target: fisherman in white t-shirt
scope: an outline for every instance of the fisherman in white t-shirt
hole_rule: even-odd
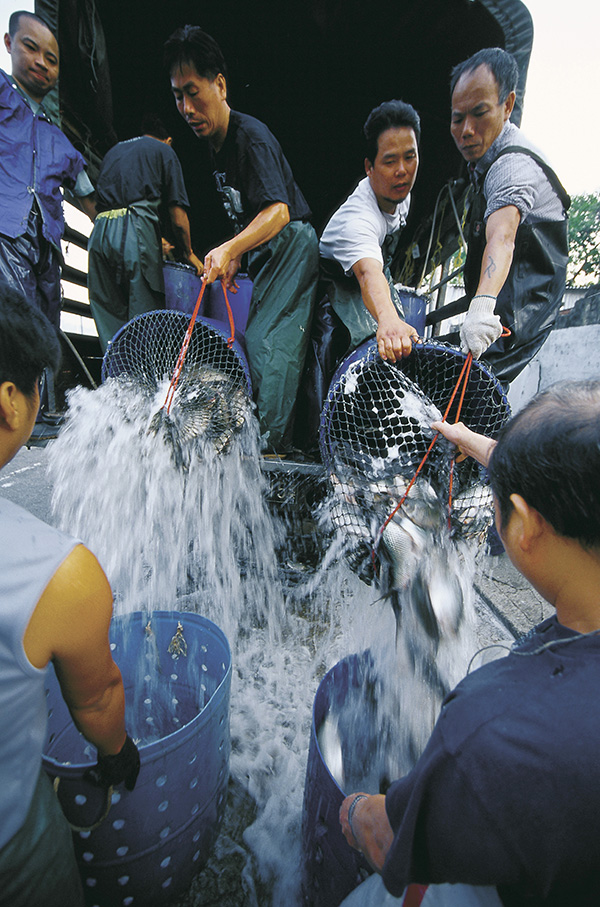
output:
[[[418,332],[405,321],[400,299],[389,268],[410,208],[410,193],[416,177],[419,161],[420,119],[413,107],[399,100],[390,100],[372,110],[364,126],[366,145],[365,168],[366,176],[330,219],[320,239],[320,295],[311,327],[311,340],[302,384],[303,392],[298,396],[296,414],[296,444],[311,454],[317,451],[321,409],[337,365],[346,354],[369,338],[376,336],[380,357],[395,363],[410,354]]]
[[[418,114],[410,105],[398,100],[382,103],[371,112],[364,126],[366,144],[365,177],[350,196],[332,216],[321,237],[320,250],[329,299],[335,312],[349,331],[351,349],[375,333],[380,356],[392,362],[408,356],[418,335],[415,329],[403,320],[402,308],[389,271],[389,264],[406,220],[410,204],[410,193],[416,177],[419,161],[420,120]],[[329,262],[336,262],[339,268],[331,267]]]

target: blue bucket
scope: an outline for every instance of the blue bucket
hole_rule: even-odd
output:
[[[107,804],[105,794],[83,780],[83,772],[96,761],[95,751],[75,728],[52,670],[47,673],[48,733],[42,764],[56,788],[64,813],[74,829],[74,846],[89,907],[117,907],[131,905],[155,907],[169,903],[189,889],[192,879],[205,864],[217,836],[225,808],[229,770],[229,700],[231,677],[231,655],[226,637],[214,623],[194,613],[154,612],[150,615],[139,612],[112,621],[110,636],[114,657],[121,670],[125,687],[128,730],[134,739],[140,738],[141,769],[134,792],[118,786]]]
[[[318,732],[330,708],[340,711],[350,692],[361,689],[368,675],[369,657],[366,652],[362,655],[351,655],[339,662],[326,674],[318,688],[313,706],[311,734],[304,793],[302,823],[303,865],[303,900],[306,907],[337,907],[346,896],[373,871],[360,854],[349,846],[342,833],[339,821],[339,809],[344,799],[352,790],[344,792],[332,775],[326,764],[319,745]]]
[[[405,319],[410,325],[414,327],[420,337],[424,337],[426,324],[427,306],[429,299],[427,296],[419,294],[409,288],[403,287],[397,289],[402,305]]]
[[[253,286],[251,279],[246,275],[237,275],[236,280],[238,287],[237,292],[228,291],[227,296],[232,311],[236,334],[244,335],[248,319]],[[215,283],[208,286],[209,293],[206,312],[207,317],[229,327],[229,319],[223,289],[221,283]]]
[[[192,266],[180,262],[163,262],[163,272],[165,288],[165,308],[173,310],[177,310],[192,314],[201,288],[201,279]]]
[[[201,279],[190,265],[172,262],[164,262],[163,267],[165,286],[165,307],[170,310],[177,310],[192,315],[201,287]],[[243,338],[248,318],[253,284],[247,275],[241,274],[236,276],[237,292],[228,291],[228,300],[232,311],[237,339]],[[201,312],[205,318],[212,320],[229,331],[229,318],[221,282],[208,285],[201,306]]]

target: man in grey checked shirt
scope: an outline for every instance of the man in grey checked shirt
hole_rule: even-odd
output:
[[[474,192],[469,213],[468,250],[465,267],[465,286],[469,308],[460,332],[461,348],[488,363],[501,382],[507,386],[542,346],[554,325],[564,291],[568,256],[567,215],[570,200],[555,174],[519,129],[509,121],[515,103],[518,72],[516,60],[501,48],[486,48],[452,69],[451,78],[452,109],[451,133],[458,148],[467,163]],[[510,337],[501,337],[503,325],[510,330]]]

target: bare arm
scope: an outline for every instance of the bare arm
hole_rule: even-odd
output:
[[[182,207],[177,205],[170,205],[169,210],[170,218],[175,235],[177,244],[183,251],[185,257],[189,264],[196,268],[197,274],[201,275],[203,272],[203,264],[194,253],[191,246],[191,240],[189,220],[186,210]]]
[[[376,871],[380,872],[394,837],[387,815],[385,804],[385,795],[366,795],[365,799],[360,799],[353,809],[351,826],[348,820],[349,810],[358,794],[352,794],[344,800],[340,809],[339,818],[343,833],[350,846],[362,852],[370,864]]]
[[[260,211],[244,230],[229,240],[207,253],[205,257],[205,270],[207,283],[211,283],[217,280],[225,280],[230,287],[243,255],[265,243],[280,233],[290,220],[289,209],[286,204],[278,202],[270,205]]]
[[[359,283],[364,304],[378,324],[377,335],[378,350],[381,358],[394,362],[410,354],[412,350],[412,342],[419,337],[415,329],[400,318],[392,301],[389,285],[380,262],[372,258],[362,258],[354,265],[352,269]]]
[[[489,217],[486,226],[486,246],[483,255],[479,282],[476,295],[487,295],[497,297],[507,278],[512,263],[516,234],[520,221],[520,212],[515,206],[510,205],[494,211]]]
[[[89,217],[92,222],[94,221],[97,215],[97,210],[95,197],[95,193],[86,196],[74,197],[76,198],[85,214]]]
[[[74,549],[57,570],[40,598],[24,635],[24,649],[31,663],[40,669],[53,660],[62,693],[77,727],[102,756],[119,753],[125,741],[124,690],[120,670],[113,660],[109,646],[108,633],[112,612],[112,593],[107,580],[98,562],[88,549],[81,545]]]
[[[480,434],[474,432],[460,422],[452,425],[446,422],[434,422],[431,427],[445,437],[459,448],[461,455],[458,459],[462,460],[469,456],[475,459],[484,466],[487,467],[492,452],[497,442]]]

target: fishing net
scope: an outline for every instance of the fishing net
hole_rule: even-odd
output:
[[[228,345],[228,335],[221,327],[207,319],[198,317],[195,323],[170,412],[177,427],[178,438],[182,441],[201,438],[210,442],[217,452],[223,452],[233,435],[243,424],[248,414],[252,391],[248,365],[242,349],[236,341]],[[190,320],[190,314],[171,310],[160,310],[137,316],[118,332],[107,347],[102,366],[102,381],[112,378],[133,383],[153,397],[163,391],[166,395]]]
[[[430,422],[441,418],[450,402],[466,358],[459,350],[444,343],[429,341],[414,346],[412,354],[401,362],[393,364],[380,358],[375,340],[363,344],[342,363],[333,379],[321,416],[320,431],[320,450],[330,483],[330,515],[334,526],[347,535],[356,551],[353,557],[355,564],[363,561],[364,554],[372,550],[382,525],[402,499],[434,436]],[[471,540],[484,538],[493,517],[492,497],[485,472],[473,459],[454,464],[452,484],[452,506],[449,517],[452,533]],[[459,418],[472,430],[494,437],[511,413],[508,402],[500,384],[490,371],[477,361],[472,361]],[[453,449],[444,438],[439,437],[421,471],[418,481],[447,508],[450,495],[450,464]],[[458,392],[447,417],[448,422],[455,422],[460,396]]]

